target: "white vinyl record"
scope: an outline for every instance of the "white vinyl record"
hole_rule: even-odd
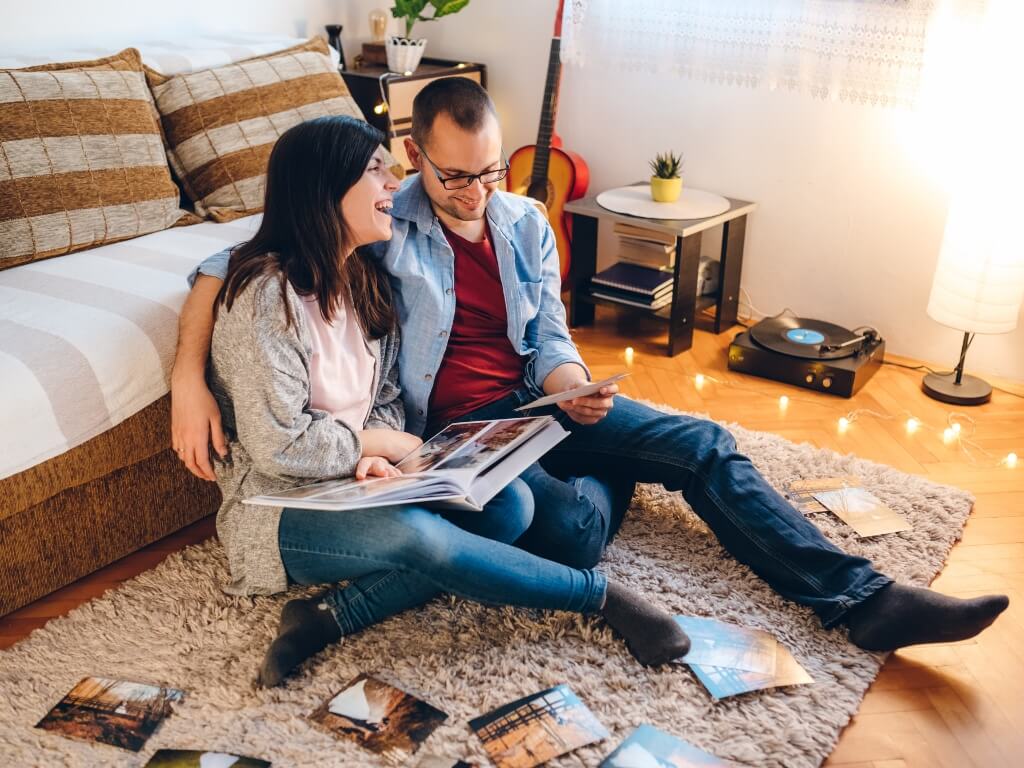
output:
[[[599,194],[596,199],[598,205],[615,212],[649,219],[685,220],[709,218],[726,212],[730,206],[729,200],[719,195],[696,189],[684,188],[678,200],[674,202],[656,202],[651,198],[649,184],[644,184],[611,189]]]

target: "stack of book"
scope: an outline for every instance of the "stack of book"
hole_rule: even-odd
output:
[[[591,278],[591,294],[595,297],[627,305],[656,310],[671,304],[673,277],[672,273],[649,267],[620,261],[613,266],[598,273]]]
[[[618,257],[620,261],[631,263],[663,270],[670,270],[674,268],[676,239],[675,235],[625,223],[616,223],[613,230],[618,237]]]

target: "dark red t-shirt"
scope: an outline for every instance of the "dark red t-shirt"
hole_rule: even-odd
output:
[[[441,425],[502,398],[519,388],[523,383],[525,359],[514,348],[508,337],[507,310],[496,255],[491,245],[489,228],[484,242],[472,242],[443,227],[446,237],[454,252],[455,313],[446,351],[435,380],[429,403],[429,417],[432,424]]]

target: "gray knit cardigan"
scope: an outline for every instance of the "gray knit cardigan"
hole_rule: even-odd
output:
[[[362,451],[357,432],[327,412],[310,407],[311,336],[299,297],[289,283],[283,289],[279,275],[257,277],[237,296],[230,311],[221,306],[214,328],[207,379],[219,406],[230,449],[230,460],[215,462],[215,473],[224,498],[217,516],[217,533],[227,552],[232,581],[223,590],[233,594],[270,594],[287,589],[287,578],[277,541],[282,508],[242,504],[243,499],[325,479],[352,476]],[[368,343],[375,358],[374,403],[363,428],[404,428],[404,413],[397,376],[398,332]],[[292,323],[286,326],[285,303],[291,308]]]

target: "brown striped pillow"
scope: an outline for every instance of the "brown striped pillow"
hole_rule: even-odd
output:
[[[318,38],[282,51],[199,72],[166,77],[147,68],[147,76],[161,118],[168,149],[168,159],[199,214],[221,222],[263,211],[265,174],[271,150],[280,134],[296,124],[322,115],[342,115],[364,118],[334,65],[325,42]]]
[[[179,190],[172,180],[166,159],[160,131],[138,50],[127,49],[115,55],[90,61],[51,64],[21,69],[0,69],[0,269],[166,229],[183,219],[195,218],[179,208]]]

